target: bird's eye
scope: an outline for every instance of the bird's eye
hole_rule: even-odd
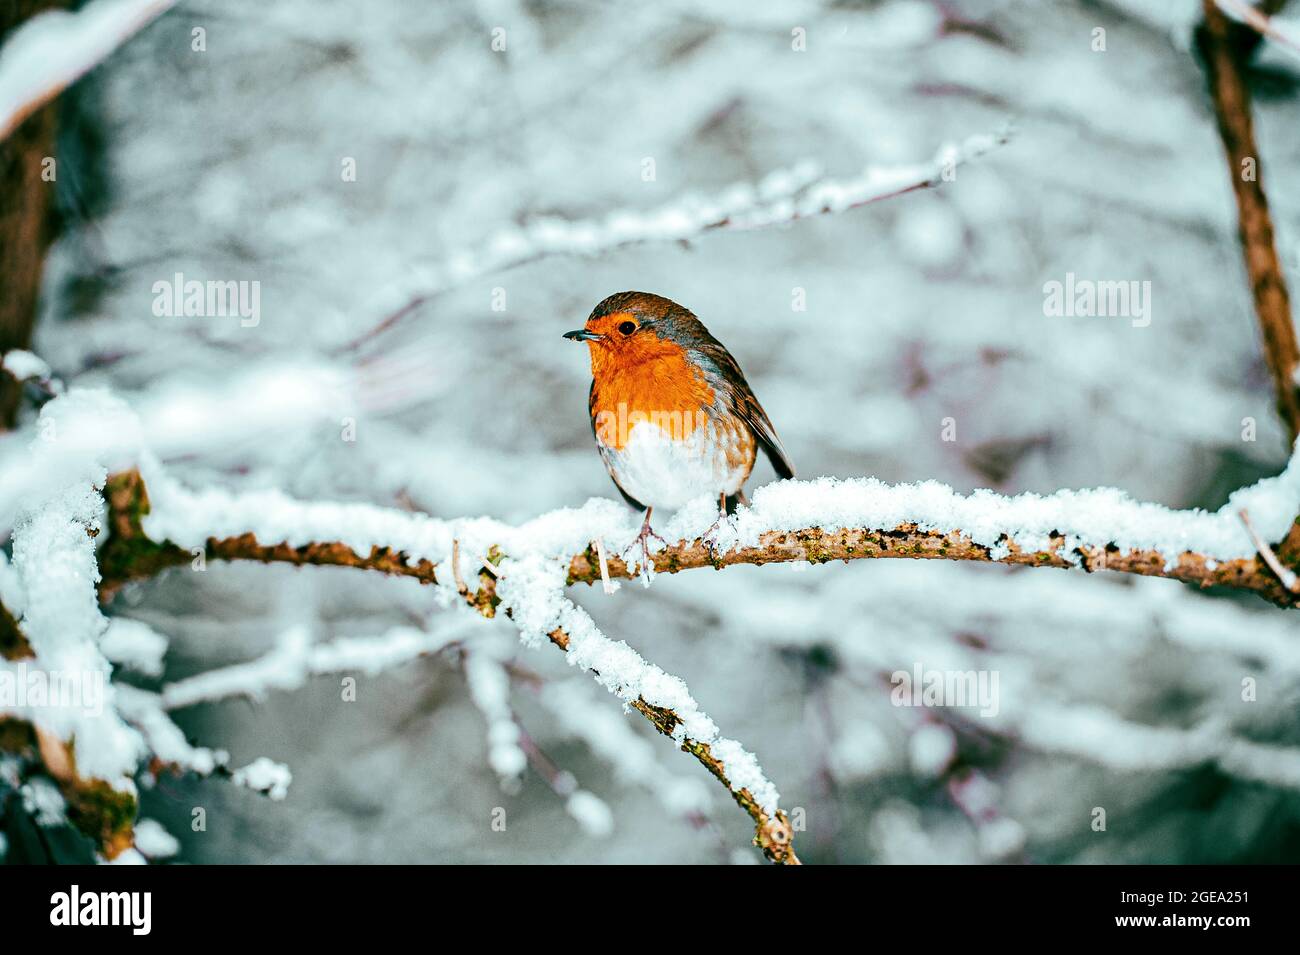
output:
[[[618,326],[618,331],[625,336],[633,333],[637,327],[636,323],[632,321],[623,321]]]

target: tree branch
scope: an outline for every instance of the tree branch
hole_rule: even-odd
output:
[[[136,471],[111,477],[105,490],[111,535],[100,556],[105,580],[101,581],[101,594],[107,596],[128,579],[153,575],[166,567],[190,562],[191,553],[169,543],[151,541],[145,536],[141,522],[150,507],[144,483]],[[287,543],[264,546],[250,533],[238,537],[208,541],[207,556],[220,559],[356,567],[419,579],[422,583],[437,584],[437,564],[424,559],[408,564],[405,555],[377,547],[365,558],[346,545],[337,541],[291,548]],[[725,765],[709,744],[686,737],[680,740],[681,748],[693,756],[730,791],[734,800],[755,822],[755,842],[769,859],[780,864],[799,864],[792,843],[792,828],[785,813],[779,810],[769,814],[746,787],[733,788]],[[487,618],[495,617],[501,601],[496,592],[497,575],[483,568],[478,574],[479,589],[461,594],[469,606]],[[677,741],[675,732],[683,720],[670,708],[653,705],[640,697],[629,702],[661,733]],[[567,652],[571,638],[562,628],[548,633],[553,644]],[[500,561],[500,554],[491,554],[489,561]],[[108,577],[110,567],[117,575]]]
[[[758,546],[741,548],[715,557],[700,539],[675,543],[654,555],[656,570],[672,573],[692,568],[802,561],[821,563],[869,558],[932,559],[974,561],[1033,567],[1081,568],[1088,572],[1106,570],[1172,579],[1205,587],[1220,585],[1252,591],[1282,607],[1295,606],[1295,598],[1259,560],[1252,558],[1218,561],[1198,553],[1184,552],[1170,568],[1165,554],[1152,550],[1122,552],[1110,546],[1076,545],[1072,549],[1062,535],[1053,535],[1049,548],[1025,551],[1013,542],[1004,542],[1009,553],[996,557],[991,547],[978,544],[962,533],[920,530],[915,524],[905,523],[890,529],[853,528],[828,531],[816,526],[794,532],[772,531],[762,535]],[[575,556],[570,565],[569,583],[592,583],[601,579],[593,550]],[[637,569],[616,556],[608,559],[609,575],[616,578],[634,578]]]
[[[1204,21],[1197,31],[1197,40],[1207,75],[1212,100],[1238,208],[1239,236],[1264,343],[1265,359],[1273,380],[1278,411],[1287,427],[1292,443],[1300,433],[1300,383],[1296,378],[1300,357],[1285,279],[1275,245],[1272,222],[1262,182],[1262,162],[1254,136],[1249,89],[1246,81],[1243,51],[1235,39],[1234,26],[1214,0],[1204,0]]]
[[[934,484],[892,487],[873,482],[842,482],[823,488],[783,481],[756,494],[754,504],[733,517],[736,538],[730,547],[688,536],[652,555],[662,571],[780,562],[894,558],[968,560],[1026,566],[1109,570],[1252,591],[1281,606],[1295,606],[1298,600],[1248,545],[1250,539],[1230,516],[1175,511],[1129,501],[1114,491],[1064,493],[1058,498],[1005,498],[985,492],[967,498]],[[159,475],[165,509],[153,526],[195,548],[151,537],[145,529],[151,506],[142,475],[132,470],[109,478],[106,488],[108,538],[99,554],[101,600],[126,583],[193,560],[196,552],[213,559],[356,567],[445,586],[484,617],[496,617],[504,602],[497,592],[528,559],[555,567],[557,584],[591,583],[602,578],[596,544],[574,555],[555,542],[619,531],[611,525],[617,513],[592,504],[587,512],[556,512],[520,529],[488,521],[457,524],[377,507],[299,503],[279,495],[243,498],[222,493],[190,494]],[[788,820],[769,797],[764,806],[747,787],[731,785],[734,775],[709,742],[685,736],[682,713],[628,694],[626,701],[722,782],[755,824],[755,841],[773,862],[796,863]],[[1290,471],[1233,497],[1268,514],[1266,534],[1282,536],[1278,526],[1292,508],[1295,475]],[[476,581],[443,565],[466,552],[482,555]],[[1218,554],[1140,546],[1140,540],[1196,542]],[[625,557],[606,554],[608,576],[630,578],[638,569]],[[573,638],[566,622],[541,629],[558,648],[569,652]],[[890,528],[848,527],[859,513],[891,514]],[[967,521],[980,530],[936,529],[934,525]],[[902,513],[929,513],[926,524],[895,519]],[[1040,529],[1063,519],[1065,531]],[[582,664],[599,676],[588,653]],[[1153,525],[1153,531],[1134,531],[1134,524]],[[753,524],[774,524],[756,533]],[[461,533],[473,538],[465,549]]]
[[[1187,551],[1174,555],[1151,549],[1121,549],[1112,542],[1096,543],[1073,542],[1055,531],[1044,548],[1023,548],[1004,534],[996,546],[978,543],[961,530],[926,530],[909,521],[889,527],[826,529],[816,526],[791,531],[771,530],[760,534],[756,545],[714,552],[699,538],[672,543],[652,556],[658,572],[674,573],[694,568],[807,561],[814,563],[885,558],[963,560],[1022,566],[1104,570],[1177,580],[1202,587],[1223,586],[1250,591],[1281,607],[1296,607],[1297,599],[1259,557],[1226,557]],[[127,581],[151,577],[167,567],[188,564],[193,558],[191,552],[171,543],[152,541],[140,523],[149,510],[148,495],[138,471],[112,476],[105,489],[111,534],[100,553],[101,597],[106,600]],[[205,558],[361,568],[437,585],[439,564],[427,556],[415,557],[392,547],[374,546],[365,554],[338,540],[291,545],[287,542],[262,542],[252,533],[206,539]],[[567,583],[591,583],[601,579],[599,556],[594,543],[568,560]],[[620,556],[606,554],[610,578],[635,578],[637,567]],[[473,606],[484,599],[482,589],[465,595]],[[1285,563],[1294,559],[1283,544],[1277,551]]]
[[[801,865],[792,843],[793,830],[786,814],[780,810],[769,816],[747,788],[733,788],[726,767],[714,754],[710,745],[686,737],[681,743],[681,749],[694,757],[729,791],[736,802],[751,818],[755,825],[755,843],[773,863],[785,865]],[[648,704],[642,697],[630,702],[661,734],[675,740],[675,732],[681,720],[673,710]],[[562,650],[568,652],[569,636],[563,629],[556,629],[547,634],[552,642]],[[485,587],[495,589],[495,579],[485,574]]]
[[[73,15],[62,11],[34,16],[8,38],[0,53],[0,140],[5,139],[29,116],[106,58],[121,44],[173,5],[176,0],[95,0]]]
[[[1293,54],[1300,53],[1300,44],[1289,34],[1278,28],[1272,20],[1272,16],[1278,13],[1288,0],[1265,0],[1257,7],[1241,0],[1217,0],[1220,6],[1264,37],[1274,41],[1284,49]]]
[[[687,195],[645,212],[619,210],[599,220],[569,220],[556,217],[537,218],[521,227],[501,230],[473,252],[461,253],[439,266],[422,268],[406,286],[386,292],[382,318],[338,350],[347,353],[399,324],[433,298],[470,280],[560,254],[598,255],[631,245],[653,241],[689,242],[713,232],[754,230],[848,210],[933,186],[954,177],[956,168],[1005,143],[1011,134],[1006,129],[995,134],[970,136],[958,145],[943,147],[929,162],[889,167],[870,166],[854,177],[839,180],[825,177],[810,163],[772,173],[756,186],[744,184],[707,199]]]

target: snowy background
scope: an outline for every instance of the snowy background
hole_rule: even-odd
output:
[[[49,256],[35,349],[67,383],[110,387],[140,414],[151,447],[183,482],[516,521],[614,493],[590,440],[586,351],[562,340],[604,295],[630,288],[658,292],[691,307],[738,358],[803,476],[864,476],[1013,492],[1107,485],[1167,506],[1219,508],[1231,490],[1282,470],[1287,458],[1235,238],[1235,208],[1191,36],[1197,0],[706,3],[334,3],[179,3],[66,95],[58,193],[64,231]],[[804,862],[1185,862],[1294,860],[1300,850],[1300,773],[1245,771],[1248,742],[1300,749],[1300,630],[1291,617],[1248,595],[1202,595],[1171,581],[947,563],[867,560],[808,568],[780,565],[660,575],[652,586],[572,591],[603,629],[686,682],[717,723],[752,750],[804,827],[795,840]],[[343,702],[337,672],[289,689],[179,708],[173,715],[190,738],[229,750],[237,767],[265,755],[292,768],[288,798],[276,801],[219,779],[161,777],[142,810],[178,838],[184,862],[759,862],[748,820],[704,771],[549,648],[523,649],[512,626],[439,609],[429,588],[358,571],[217,563],[127,587],[106,610],[170,637],[163,675],[128,679],[150,689],[301,642],[424,628],[447,649],[357,679],[357,701]],[[493,257],[504,236],[544,244],[540,223],[678,208],[811,161],[832,179],[851,180],[865,167],[925,163],[943,147],[1014,125],[1013,137],[935,188],[783,226],[546,255],[501,268]],[[1294,288],[1300,284],[1300,60],[1264,50],[1255,116],[1281,252]],[[998,671],[1002,715],[891,706],[889,674],[916,667]],[[1151,282],[1152,320],[1044,316],[1042,286],[1066,277]],[[261,319],[156,317],[153,284],[185,279],[261,282]],[[516,721],[532,765],[518,774],[501,742]],[[397,323],[373,330],[416,291],[435,292]],[[193,807],[206,808],[207,831],[190,831]],[[1242,702],[1242,679],[1257,680],[1258,700]]]

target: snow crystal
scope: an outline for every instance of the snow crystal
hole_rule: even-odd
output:
[[[977,834],[981,855],[991,859],[1003,859],[1023,850],[1028,836],[1023,826],[1015,820],[1005,817],[999,817],[978,827]]]
[[[0,550],[0,603],[7,608],[9,612],[17,618],[21,617],[26,604],[26,600],[20,576],[3,550]]]
[[[8,528],[54,495],[74,486],[101,486],[108,473],[133,466],[143,445],[138,419],[123,402],[101,389],[74,389],[43,406],[36,427],[36,437],[25,447],[12,438],[0,443],[0,527]]]
[[[1066,538],[1061,554],[1070,560],[1074,547],[1115,545],[1120,551],[1153,550],[1163,554],[1172,566],[1183,552],[1193,551],[1221,561],[1250,557],[1254,551],[1236,513],[1245,506],[1264,538],[1280,540],[1300,509],[1300,465],[1295,457],[1282,474],[1236,492],[1220,511],[1181,510],[1135,501],[1119,489],[1065,490],[1044,496],[1030,493],[1009,497],[984,489],[965,496],[936,481],[891,485],[869,478],[778,481],[755,490],[752,505],[742,508],[716,532],[721,550],[756,546],[764,533],[819,527],[827,531],[864,528],[889,529],[911,522],[926,532],[961,532],[998,558],[1008,556],[1013,545],[1025,550],[1047,550],[1054,534]],[[252,533],[263,543],[303,544],[337,539],[364,556],[375,546],[404,552],[410,561],[448,562],[454,538],[460,541],[463,559],[480,562],[493,545],[516,559],[534,554],[560,558],[584,551],[593,540],[632,541],[636,535],[635,514],[612,500],[592,499],[580,508],[561,508],[516,526],[484,518],[445,521],[371,504],[299,502],[276,490],[233,493],[217,489],[186,491],[147,459],[142,466],[154,507],[143,523],[150,536],[186,547],[202,546],[206,539]],[[695,539],[716,517],[713,502],[703,497],[685,505],[660,530],[668,540]],[[525,632],[536,634],[539,628],[524,625]],[[552,568],[532,572],[559,573]]]
[[[17,380],[22,381],[35,378],[40,379],[49,377],[51,373],[50,367],[40,358],[32,352],[19,349],[15,349],[4,353],[0,366]]]
[[[44,777],[35,777],[25,782],[20,791],[24,811],[33,818],[37,825],[44,827],[58,826],[66,822],[66,804],[56,785],[50,780]]]
[[[341,541],[362,556],[379,546],[445,566],[456,540],[470,572],[494,545],[507,554],[496,590],[525,644],[537,646],[559,629],[568,635],[567,663],[592,673],[599,684],[628,704],[638,700],[675,712],[674,740],[708,744],[735,789],[748,789],[765,812],[775,812],[780,797],[752,754],[720,733],[680,679],[647,662],[626,643],[605,637],[584,610],[565,596],[568,560],[595,540],[633,540],[637,516],[616,502],[598,498],[514,526],[483,517],[450,521],[367,504],[298,501],[279,491],[188,490],[171,478],[140,440],[140,422],[122,404],[104,393],[76,389],[46,405],[27,462],[0,441],[0,517],[13,516],[14,562],[0,560],[0,595],[16,610],[41,665],[109,671],[108,658],[151,675],[160,674],[166,639],[132,620],[106,621],[97,604],[94,544],[88,533],[102,522],[103,503],[96,489],[113,469],[138,463],[152,497],[145,532],[183,547],[202,546],[208,538],[253,534],[264,544]],[[916,525],[924,531],[959,532],[1003,557],[1014,547],[1042,550],[1059,534],[1070,548],[1085,545],[1157,551],[1171,564],[1189,550],[1219,561],[1250,557],[1254,550],[1236,515],[1245,507],[1264,538],[1280,540],[1300,509],[1300,464],[1294,456],[1284,473],[1236,492],[1219,512],[1179,511],[1136,501],[1114,488],[1007,497],[984,489],[965,496],[936,481],[891,486],[870,478],[781,481],[763,487],[717,531],[718,546],[724,550],[757,545],[764,533]],[[316,647],[302,627],[288,629],[273,652],[258,660],[203,674],[166,687],[161,697],[128,687],[109,687],[109,717],[86,726],[71,717],[40,719],[64,739],[75,738],[79,769],[126,787],[146,744],[163,760],[210,773],[227,755],[191,747],[162,710],[227,696],[296,688],[311,674],[353,667],[371,672],[445,645],[446,637],[404,627],[378,638],[342,640]],[[509,682],[499,650],[486,646],[466,656],[466,674],[472,698],[488,719],[489,763],[502,778],[516,777],[527,764],[508,699]],[[1089,740],[1106,740],[1108,765],[1144,762],[1153,743],[1125,757],[1110,746],[1118,731],[1106,712],[1037,712],[1021,726],[1027,744],[1093,752]],[[652,754],[608,730],[579,725],[567,728],[613,761],[623,777],[650,786],[658,771]],[[1199,731],[1160,737],[1160,750],[1248,763],[1258,757]],[[924,726],[911,737],[911,760],[918,773],[938,773],[951,757],[952,735],[939,726]],[[263,758],[233,773],[236,782],[284,799],[291,776],[287,767]],[[669,539],[693,539],[714,520],[713,502],[701,497],[672,516],[660,531]],[[696,813],[706,801],[679,781],[659,786],[660,798]],[[599,799],[577,789],[568,798],[585,827],[600,826]],[[451,580],[440,579],[441,600],[459,603]],[[557,700],[554,710],[591,714],[591,708]],[[739,190],[727,199],[754,203],[755,193]],[[823,201],[849,201],[822,190]],[[1289,763],[1272,772],[1285,777]]]
[[[168,646],[168,639],[140,621],[119,617],[110,620],[100,643],[101,650],[107,659],[147,676],[158,677],[163,673],[163,659]]]
[[[134,848],[127,848],[111,860],[101,859],[100,861],[107,864],[123,866],[128,865],[148,865],[148,859],[138,850]]]
[[[168,858],[176,855],[180,848],[179,841],[155,820],[145,818],[137,821],[134,828],[135,847],[145,856],[152,859]]]
[[[583,790],[578,790],[571,794],[566,801],[566,811],[576,820],[587,835],[596,838],[606,838],[613,832],[614,826],[613,814],[605,802],[590,792]]]
[[[287,796],[289,786],[292,780],[292,774],[287,765],[273,761],[266,757],[260,757],[248,765],[234,770],[231,778],[234,783],[265,794],[275,801],[284,800]]]
[[[944,725],[936,723],[925,723],[912,733],[909,740],[909,754],[912,767],[917,774],[928,777],[938,777],[947,767],[956,754],[957,745],[955,737],[951,729]]]

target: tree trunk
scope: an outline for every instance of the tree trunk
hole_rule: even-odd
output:
[[[42,178],[45,160],[54,156],[57,124],[57,101],[40,108],[17,128],[10,137],[0,143],[0,353],[17,348],[30,348],[35,319],[44,258],[53,237],[51,213],[55,183]],[[20,25],[38,12],[62,6],[61,0],[0,0],[0,45]],[[0,374],[0,431],[12,426],[22,389],[9,375]]]

